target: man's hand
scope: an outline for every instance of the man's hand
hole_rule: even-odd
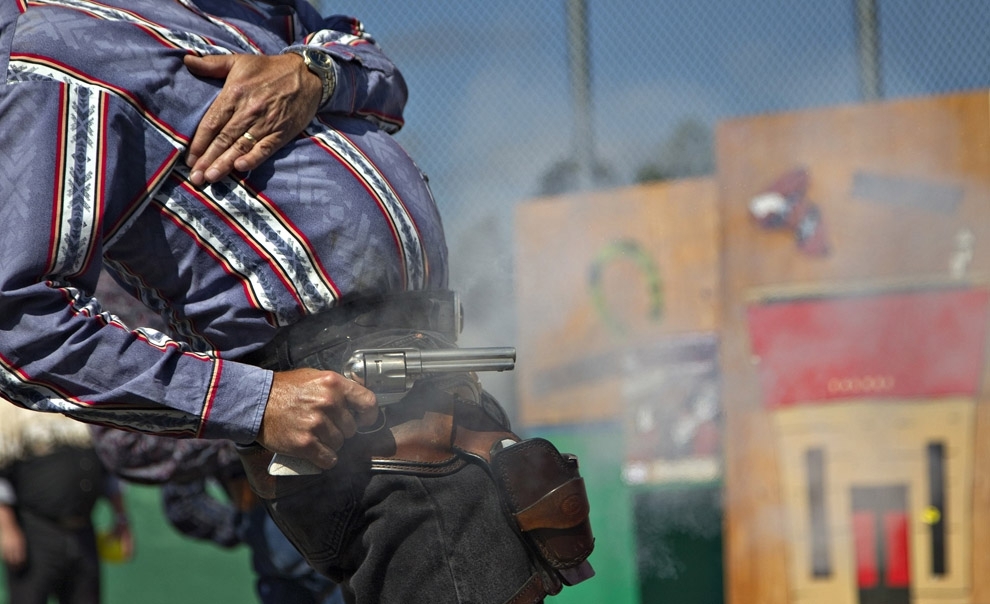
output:
[[[23,533],[16,521],[16,516],[11,506],[0,505],[0,559],[12,570],[18,570],[23,567],[27,560],[27,544]]]
[[[335,372],[306,368],[276,373],[257,441],[272,452],[305,459],[324,469],[331,469],[337,462],[337,452],[347,439],[353,436],[359,427],[371,427],[378,419],[378,408],[374,394],[369,390]]]
[[[194,75],[224,80],[223,88],[200,122],[189,147],[185,163],[191,168],[191,181],[197,186],[223,178],[233,169],[244,172],[254,169],[301,132],[316,114],[322,94],[322,83],[319,77],[308,69],[298,54],[288,53],[274,56],[244,54],[196,56],[187,54],[183,63]]]

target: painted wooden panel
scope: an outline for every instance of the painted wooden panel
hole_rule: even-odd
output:
[[[721,256],[720,355],[726,435],[726,557],[728,601],[733,604],[800,602],[808,586],[789,577],[787,555],[793,535],[782,529],[787,512],[780,489],[781,458],[770,412],[765,407],[759,365],[755,363],[747,311],[754,299],[766,299],[767,291],[821,294],[847,290],[850,284],[882,285],[932,283],[985,284],[990,273],[990,106],[986,90],[965,93],[741,118],[719,124],[716,136]],[[980,534],[967,546],[965,562],[980,570],[990,565],[990,481],[982,470],[962,479],[973,501],[972,529]],[[982,571],[969,574],[970,580],[947,591],[917,584],[920,568],[912,557],[915,602],[990,602],[990,575]],[[973,468],[987,468],[990,451],[986,408],[990,372],[986,371],[987,345],[984,340],[976,412]],[[856,591],[841,590],[830,593],[831,602],[856,602]],[[923,481],[923,462],[916,480]]]
[[[961,394],[975,396],[981,387],[990,303],[990,287],[937,288],[927,288],[773,300],[751,304],[747,311],[748,332],[760,382],[764,404],[768,409],[809,402],[838,401],[866,396],[889,397],[937,397]]]
[[[716,331],[718,318],[717,228],[715,184],[708,178],[627,188],[592,194],[534,200],[521,204],[516,211],[517,369],[520,420],[527,426],[621,419],[623,412],[623,391],[647,386],[655,367],[687,360],[693,355],[710,358],[710,335]]]

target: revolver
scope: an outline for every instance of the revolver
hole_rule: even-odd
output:
[[[514,368],[516,352],[514,347],[486,347],[432,350],[423,350],[411,348],[388,348],[355,350],[345,362],[341,373],[347,378],[360,384],[375,393],[379,406],[386,406],[399,402],[412,387],[418,379],[427,375],[456,372],[491,371],[510,370]],[[275,454],[268,467],[269,474],[275,476],[309,475],[321,473],[323,470],[306,460]]]

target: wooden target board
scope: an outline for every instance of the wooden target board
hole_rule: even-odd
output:
[[[718,290],[716,197],[714,182],[708,178],[626,188],[591,194],[539,199],[519,204],[516,213],[516,291],[518,303],[517,372],[520,420],[528,426],[580,423],[620,419],[623,413],[623,398],[638,386],[648,388],[657,368],[692,357],[713,359],[712,334],[716,331]]]
[[[977,92],[741,118],[720,124],[716,136],[721,255],[720,353],[725,414],[727,599],[730,603],[841,602],[990,602],[990,576],[972,570],[990,563],[990,496],[985,287],[990,270],[990,94]],[[924,469],[939,460],[952,476],[945,483],[954,510],[946,544],[933,546],[933,511],[926,506],[935,479]],[[949,322],[924,329],[912,340],[910,328],[946,319],[939,309],[959,307],[976,318],[972,328]],[[898,564],[885,569],[864,535],[888,517],[894,520],[877,535]],[[951,298],[921,311],[903,306],[905,293],[923,290]],[[856,328],[857,313],[867,308],[878,318],[866,332]],[[937,359],[952,358],[962,345],[970,355],[964,362],[935,367]],[[810,359],[793,358],[810,342],[821,345]],[[806,502],[822,495],[821,517],[817,520]],[[826,551],[809,545],[824,530]],[[807,321],[827,316],[817,333]]]

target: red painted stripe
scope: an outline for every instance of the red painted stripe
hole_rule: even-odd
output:
[[[17,366],[5,356],[0,353],[0,366],[3,366],[6,371],[15,375],[28,387],[33,386],[41,387],[51,391],[60,398],[72,402],[81,406],[90,406],[92,404],[81,400],[71,395],[66,391],[56,385],[37,380],[33,378],[21,368]]]
[[[363,110],[358,112],[358,115],[365,116],[370,116],[387,123],[389,123],[400,128],[404,125],[404,119],[400,117],[371,110]]]
[[[245,299],[250,306],[260,311],[270,325],[277,326],[278,322],[271,312],[263,308],[260,302],[253,292],[245,275],[237,271],[229,263],[226,258],[201,238],[193,227],[171,212],[159,202],[158,206],[163,217],[171,222],[188,235],[197,246],[216,261],[223,270],[237,279],[241,284]]]
[[[296,37],[296,33],[294,25],[294,20],[292,16],[288,15],[284,17],[284,23],[285,41],[290,44]]]
[[[406,219],[413,229],[420,249],[420,258],[423,268],[423,287],[429,282],[429,258],[419,225],[410,211],[402,197],[392,184],[388,177],[366,153],[344,133],[339,134],[348,141],[355,151],[365,158],[369,165],[374,166],[386,187],[396,201]],[[404,247],[400,243],[401,255],[404,260],[403,269],[403,287],[408,287],[406,280],[406,273],[409,267],[406,260]]]
[[[268,251],[245,232],[230,216],[223,212],[204,194],[187,181],[181,180],[181,186],[188,192],[199,200],[203,206],[217,217],[249,247],[267,264],[295,301],[298,308],[304,310],[305,306],[299,293],[289,277]],[[260,303],[252,296],[260,309]],[[231,272],[241,275],[235,271],[231,267]],[[245,277],[244,282],[247,288],[247,281]],[[230,265],[224,260],[225,265]]]
[[[751,306],[746,313],[753,352],[759,359],[758,370],[766,406],[770,408],[806,403],[856,398],[937,396],[975,394],[979,389],[984,363],[990,304],[990,288],[984,287],[939,289],[775,301]]]
[[[315,253],[312,243],[302,230],[298,229],[292,221],[281,208],[263,193],[253,188],[247,180],[241,178],[237,183],[257,201],[265,206],[267,210],[272,216],[276,217],[283,228],[290,232],[295,240],[301,243],[309,262],[318,269],[317,276],[330,291],[335,299],[339,299],[341,295],[339,290],[322,261],[321,257]],[[270,261],[274,264],[274,258]]]
[[[856,558],[857,586],[861,589],[866,589],[876,587],[878,583],[877,550],[875,518],[873,512],[854,512],[852,522],[854,537],[854,546]]]
[[[886,587],[908,587],[910,583],[910,572],[907,513],[903,511],[889,511],[884,514],[883,520],[884,526],[887,564],[886,565]]]
[[[238,0],[238,4],[247,10],[248,10],[263,18],[267,18],[267,15],[256,6],[250,2],[246,2],[242,0]]]
[[[206,12],[191,4],[183,2],[183,6],[196,14],[221,28],[225,28],[235,33],[259,55],[265,54],[250,37],[243,31],[232,23],[223,19]]]
[[[109,120],[109,102],[106,95],[99,95],[99,111],[100,119],[96,129],[99,133],[95,142],[98,148],[91,150],[98,158],[94,170],[95,189],[94,208],[94,214],[92,220],[102,222],[104,214],[107,192],[107,180],[106,173],[108,162],[109,145],[107,143],[109,136],[107,132]],[[92,238],[87,245],[86,257],[81,266],[78,275],[86,272],[93,262],[96,251],[95,238],[99,236],[101,229],[99,225],[93,225],[91,233]]]
[[[128,211],[124,212],[118,220],[107,228],[105,232],[104,241],[112,239],[117,233],[133,216],[136,211],[143,207],[141,202],[145,200],[151,192],[157,189],[160,183],[169,173],[177,156],[180,152],[179,149],[173,149],[159,166],[151,175],[150,179],[146,183],[143,189],[130,201],[126,205]]]
[[[361,184],[371,198],[374,199],[390,229],[401,269],[400,271],[402,280],[401,289],[408,289],[407,276],[408,263],[397,226],[393,218],[387,209],[387,205],[372,185],[347,161],[328,144],[318,137],[312,137],[313,141],[320,147],[327,151],[341,165],[351,173],[355,180]],[[347,139],[352,146],[357,149],[353,142]],[[375,165],[372,161],[371,165]]]

